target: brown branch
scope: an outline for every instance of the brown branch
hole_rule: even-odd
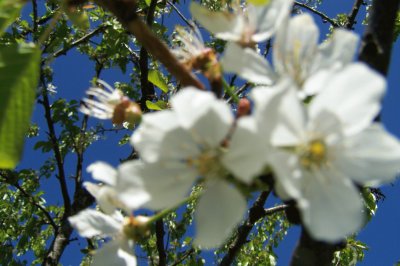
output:
[[[110,25],[103,24],[101,25],[92,31],[78,39],[74,41],[70,44],[61,49],[58,50],[52,54],[50,58],[55,58],[59,56],[64,55],[70,50],[75,47],[87,41],[94,36],[104,31]]]
[[[155,225],[156,233],[156,244],[159,257],[159,259],[158,266],[165,266],[167,261],[167,255],[164,246],[164,233],[165,235],[164,228],[163,219],[159,219],[161,220],[157,220]]]
[[[296,247],[296,248],[292,257],[291,266],[331,266],[333,258],[334,252],[338,250],[344,246],[341,243],[337,244],[331,244],[319,241],[313,240],[303,228],[302,230],[300,240]]]
[[[399,9],[400,0],[373,0],[368,25],[363,36],[359,58],[362,61],[366,63],[379,72],[386,76],[390,63],[391,52],[394,39],[394,27],[398,9]]]
[[[355,0],[353,7],[351,11],[348,15],[347,21],[345,25],[345,28],[349,29],[353,29],[353,27],[356,22],[355,20],[358,13],[362,4],[363,4],[364,0]]]
[[[330,18],[330,17],[323,13],[319,11],[314,8],[311,7],[306,4],[296,1],[293,4],[308,10],[322,18],[323,22],[328,22],[334,27],[339,27],[339,26],[336,21]]]
[[[187,251],[186,251],[184,255],[175,262],[172,264],[170,265],[173,266],[181,265],[179,264],[181,263],[195,251],[195,250],[196,249],[192,248],[190,249]]]
[[[180,81],[185,86],[194,86],[200,89],[204,89],[204,85],[182,64],[177,59],[170,51],[168,47],[159,39],[137,15],[135,12],[136,8],[136,1],[132,0],[116,0],[112,1],[106,0],[97,0],[94,2],[113,13],[126,28],[130,32],[135,35],[136,39],[143,45],[150,54],[164,64],[168,71]]]
[[[143,45],[140,50],[139,56],[140,76],[141,86],[141,90],[142,96],[140,101],[142,110],[147,110],[146,105],[146,100],[151,100],[155,96],[154,85],[148,81],[148,60],[149,56],[146,49]],[[151,29],[154,19],[154,15],[156,8],[157,4],[157,0],[151,0],[147,13],[146,19],[146,23]]]
[[[192,28],[193,26],[192,24],[180,11],[171,1],[167,0],[166,2],[173,8],[178,15],[188,26]]]
[[[42,77],[42,84],[43,88],[42,93],[43,100],[42,104],[44,108],[45,112],[45,117],[47,124],[49,132],[48,134],[51,142],[52,143],[52,147],[57,164],[58,173],[57,177],[59,181],[60,186],[64,203],[64,210],[66,214],[69,214],[71,210],[71,201],[70,199],[66,181],[66,177],[64,169],[64,159],[62,155],[61,156],[61,151],[55,131],[54,123],[52,117],[51,112],[50,101],[49,103],[48,93],[46,89],[46,83]]]
[[[237,229],[237,235],[235,239],[231,245],[230,245],[226,254],[223,258],[220,265],[223,266],[227,266],[232,264],[236,256],[240,250],[242,246],[247,242],[247,238],[255,223],[261,218],[265,215],[264,205],[271,191],[263,191],[259,196],[249,211],[249,215],[245,222]]]

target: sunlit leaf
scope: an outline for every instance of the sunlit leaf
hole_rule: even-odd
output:
[[[147,99],[146,104],[147,108],[150,110],[155,110],[159,111],[167,108],[167,103],[163,101],[158,101],[155,103],[148,100]]]
[[[251,4],[261,6],[261,5],[265,5],[270,4],[268,3],[272,0],[248,0],[247,2]]]
[[[14,168],[18,162],[22,153],[25,134],[29,128],[31,115],[35,98],[37,83],[39,76],[40,54],[40,50],[34,46],[26,45],[20,46],[14,45],[7,47],[1,47],[0,50],[0,141],[0,168]]]
[[[153,84],[159,88],[165,93],[169,92],[168,91],[168,87],[161,73],[157,70],[149,70],[148,75],[148,81],[149,81]]]

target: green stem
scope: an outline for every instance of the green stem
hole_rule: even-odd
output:
[[[233,88],[227,83],[225,79],[222,79],[224,91],[232,98],[235,103],[238,103],[239,102],[239,98],[235,93]]]
[[[150,224],[158,220],[163,218],[180,207],[181,206],[188,203],[193,200],[200,196],[201,192],[199,193],[195,193],[190,196],[181,202],[174,206],[170,208],[165,209],[157,213],[153,216],[147,221],[147,224]]]

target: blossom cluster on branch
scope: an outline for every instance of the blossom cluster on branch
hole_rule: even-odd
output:
[[[385,78],[361,62],[352,62],[359,38],[352,32],[342,29],[335,30],[329,40],[318,46],[319,30],[309,14],[290,16],[293,0],[269,0],[265,5],[236,4],[228,11],[213,12],[196,3],[191,3],[191,11],[194,18],[217,38],[228,42],[219,62],[214,51],[204,45],[198,29],[178,30],[183,47],[174,47],[174,52],[188,68],[201,71],[214,87],[222,77],[222,72],[234,73],[254,85],[249,92],[252,108],[235,116],[232,106],[209,91],[200,90],[194,87],[185,87],[170,98],[170,109],[142,114],[139,125],[132,134],[131,143],[141,158],[122,163],[116,170],[102,162],[93,163],[88,169],[101,184],[85,183],[85,187],[95,197],[101,211],[85,210],[70,218],[70,222],[83,237],[108,236],[114,238],[97,252],[94,259],[95,265],[136,265],[136,260],[133,253],[133,241],[147,236],[150,224],[167,212],[186,202],[192,187],[197,184],[201,188],[195,213],[196,233],[194,244],[202,248],[214,248],[223,244],[243,218],[247,209],[246,194],[249,187],[261,187],[257,181],[261,175],[272,174],[274,178],[274,191],[284,201],[294,200],[300,213],[302,224],[313,239],[335,243],[358,231],[366,221],[359,186],[376,186],[394,179],[400,164],[400,142],[373,119],[378,115],[386,85]],[[135,105],[117,91],[105,92],[98,88],[88,91],[89,96],[96,96],[99,101],[87,98],[83,113],[122,122],[137,123],[139,112],[134,112],[135,119],[126,120]],[[260,54],[257,43],[274,37],[272,65]],[[132,212],[141,208],[160,211],[152,217],[135,216]],[[123,218],[121,212],[129,216]]]

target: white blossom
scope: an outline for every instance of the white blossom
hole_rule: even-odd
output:
[[[204,55],[204,54],[209,52],[211,49],[206,47],[200,32],[196,25],[192,23],[190,29],[178,26],[175,29],[177,33],[173,38],[180,43],[172,48],[172,51],[177,57],[180,61],[187,65],[192,65],[195,60],[200,56]]]
[[[265,156],[266,149],[259,145],[256,125],[253,119],[249,117],[239,119],[234,132],[228,145],[222,145],[233,126],[234,118],[228,105],[224,102],[215,98],[211,92],[205,92],[192,88],[185,88],[171,99],[172,110],[143,115],[141,124],[132,137],[132,142],[145,162],[140,172],[146,189],[151,194],[151,200],[145,205],[156,210],[176,205],[184,200],[198,177],[202,177],[204,189],[199,201],[195,215],[196,221],[196,236],[195,243],[203,247],[209,248],[218,246],[227,238],[232,230],[240,221],[246,209],[246,201],[244,197],[227,179],[231,172],[240,182],[249,183],[263,168],[265,161],[259,159]]]
[[[194,2],[191,3],[190,10],[193,17],[208,30],[218,38],[229,41],[236,42],[244,46],[252,46],[256,43],[261,42],[271,37],[275,32],[279,26],[289,14],[293,3],[293,0],[271,0],[268,4],[257,6],[247,4],[244,8],[238,5],[234,6],[234,13],[223,11],[214,12]]]
[[[123,92],[118,89],[113,88],[105,82],[101,80],[97,80],[98,83],[102,85],[102,88],[98,87],[92,87],[85,93],[90,97],[82,99],[82,104],[80,108],[80,111],[85,114],[91,116],[104,120],[111,119],[114,124],[119,125],[123,125],[127,127],[133,126],[141,117],[141,111],[139,105],[131,101],[128,97],[124,96]],[[127,121],[130,125],[126,125]]]
[[[125,165],[121,164],[118,169],[118,170],[103,162],[97,162],[88,166],[87,171],[93,175],[93,178],[103,183],[97,184],[89,182],[84,182],[84,186],[96,200],[100,207],[105,213],[110,214],[114,212],[118,208],[123,209],[129,213],[133,210],[138,208],[149,200],[149,195],[143,188],[142,180],[138,178],[131,166],[131,175],[129,179],[124,178],[123,174]],[[138,161],[132,164],[140,164]]]
[[[270,154],[269,160],[276,174],[276,191],[283,200],[295,199],[301,214],[302,220],[308,231],[315,239],[331,242],[338,241],[360,229],[364,222],[363,206],[361,196],[355,184],[368,185],[375,185],[392,180],[399,169],[400,163],[400,143],[393,136],[386,132],[380,124],[371,122],[379,112],[381,99],[385,89],[385,79],[361,63],[355,63],[334,74],[325,83],[317,85],[325,88],[312,101],[306,108],[296,95],[296,85],[289,79],[281,81],[277,89],[283,95],[275,112],[278,117],[270,141],[278,150]],[[258,96],[254,96],[257,120],[262,124],[270,122],[257,114],[257,110],[265,108],[265,103],[269,101],[271,92],[267,89],[259,89],[254,91]]]
[[[290,77],[301,92],[301,96],[314,95],[322,88],[317,85],[322,83],[330,76],[332,71],[340,70],[352,61],[358,44],[358,37],[350,31],[342,29],[336,29],[328,40],[322,44],[318,46],[319,31],[317,26],[309,14],[300,14],[283,23],[276,35],[273,52],[273,59],[274,67],[273,69],[265,58],[254,50],[249,48],[243,48],[233,43],[228,43],[223,57],[221,62],[225,71],[236,73],[241,77],[257,84],[261,84],[270,85],[276,82],[282,77]]]
[[[86,209],[73,216],[69,217],[68,219],[71,224],[78,232],[82,237],[91,238],[96,236],[103,237],[111,237],[112,240],[103,244],[101,248],[94,253],[92,265],[99,266],[107,266],[111,265],[120,266],[135,266],[137,261],[133,251],[134,245],[132,238],[129,234],[129,232],[134,232],[138,225],[147,223],[148,218],[139,216],[134,218],[133,217],[124,219],[120,213],[116,212],[112,215],[107,215],[96,210]]]

